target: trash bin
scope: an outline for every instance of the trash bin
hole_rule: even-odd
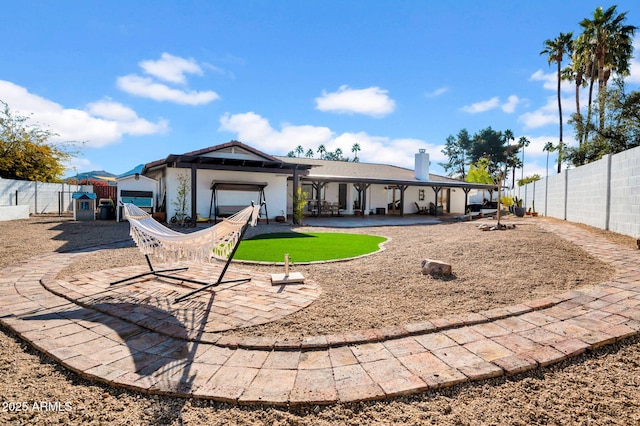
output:
[[[106,205],[101,205],[100,207],[99,205],[100,213],[100,219],[103,220],[108,220],[109,218],[109,214],[110,206]]]
[[[113,202],[109,199],[101,199],[98,207],[100,211],[99,218],[101,220],[109,220],[112,216],[112,214],[114,210]]]

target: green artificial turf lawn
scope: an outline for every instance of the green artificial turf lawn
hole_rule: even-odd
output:
[[[336,233],[291,233],[284,233],[264,234],[242,241],[234,258],[240,260],[247,260],[273,262],[283,262],[285,253],[289,254],[290,262],[306,262],[350,258],[377,251],[380,243],[386,241],[385,237],[358,234]]]

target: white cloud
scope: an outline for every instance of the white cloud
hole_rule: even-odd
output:
[[[26,89],[11,82],[0,80],[0,91],[3,101],[7,103],[12,112],[22,115],[31,115],[30,124],[46,127],[59,135],[51,140],[60,142],[69,141],[79,141],[86,142],[86,146],[93,147],[100,147],[119,142],[124,135],[145,135],[161,133],[168,130],[168,124],[164,119],[154,123],[140,117],[131,109],[118,103],[108,100],[100,101],[88,104],[85,109],[66,108],[59,104],[31,93]]]
[[[388,91],[376,87],[372,87],[364,89],[351,89],[347,86],[343,85],[336,92],[330,93],[323,91],[322,96],[316,98],[316,110],[341,113],[369,115],[375,117],[381,117],[392,113],[395,109],[395,101],[389,98]]]
[[[167,101],[185,105],[204,105],[221,98],[215,91],[196,91],[183,88],[187,83],[186,74],[192,74],[203,75],[202,67],[193,59],[187,59],[163,53],[160,59],[155,61],[151,60],[141,61],[139,64],[143,71],[152,77],[145,77],[135,74],[118,77],[116,83],[118,88],[130,94],[159,101]],[[163,81],[180,85],[180,88],[175,88],[156,80]],[[204,65],[211,70],[212,65]]]
[[[534,111],[525,113],[519,116],[518,121],[524,124],[525,129],[537,128],[552,124],[558,124],[559,120],[557,97],[555,96],[551,96],[547,98],[547,103],[541,107]],[[563,110],[563,122],[567,123],[567,121],[575,111],[575,97],[568,96],[561,99]]]
[[[117,86],[122,90],[128,93],[142,97],[149,98],[158,101],[171,101],[179,104],[194,105],[201,105],[219,99],[219,95],[212,91],[205,91],[201,92],[195,91],[188,91],[172,88],[164,84],[155,82],[150,78],[142,77],[135,75],[129,75],[117,78]]]
[[[414,165],[414,155],[421,147],[431,154],[431,161],[443,161],[444,157],[441,152],[443,146],[431,144],[425,141],[417,139],[394,139],[382,136],[371,136],[364,132],[335,134],[327,127],[312,126],[308,125],[297,126],[286,123],[282,125],[280,130],[274,129],[267,119],[253,112],[237,114],[226,114],[221,117],[219,131],[225,131],[237,134],[235,138],[260,150],[277,155],[284,155],[299,145],[306,149],[316,149],[321,143],[330,151],[341,148],[345,156],[352,156],[351,149],[354,143],[358,143],[362,149],[357,156],[364,162],[391,164],[412,169]]]
[[[506,113],[513,113],[518,105],[523,101],[516,95],[512,95],[508,97],[508,101],[504,104],[501,106],[502,110]]]
[[[203,75],[203,71],[196,61],[191,58],[187,59],[171,55],[167,53],[162,53],[161,58],[155,61],[151,60],[146,60],[139,63],[140,67],[148,74],[165,81],[180,84],[186,84],[186,78],[185,73]]]
[[[530,81],[543,81],[543,88],[547,90],[551,90],[557,93],[557,72],[553,72],[545,73],[541,70],[537,70],[532,76],[531,74]],[[561,80],[561,92],[575,92],[575,84],[568,80]]]
[[[434,98],[439,96],[447,92],[448,92],[449,89],[446,87],[442,87],[430,92],[425,94],[425,97],[430,98]]]
[[[499,105],[499,97],[494,97],[486,101],[479,102],[469,105],[462,107],[462,111],[473,114],[484,112],[497,108]]]

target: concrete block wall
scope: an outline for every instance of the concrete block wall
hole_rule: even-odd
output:
[[[0,178],[0,205],[8,206],[25,205],[29,206],[29,214],[42,213],[58,213],[61,207],[63,212],[72,210],[71,193],[81,190],[92,191],[92,186],[85,186],[71,185],[60,183],[50,183],[26,181],[7,179]],[[62,200],[62,206],[59,205]]]
[[[521,195],[526,201],[526,208],[530,207],[534,196],[537,211],[544,215],[609,230],[636,238],[640,238],[640,146],[614,155],[608,155],[598,161],[579,167],[565,170],[559,174],[553,175],[519,189]],[[518,189],[510,191],[510,195],[518,195]]]
[[[609,223],[609,229],[615,232],[636,237],[640,237],[640,146],[612,156],[611,161],[611,173]]]
[[[577,222],[605,229],[606,225],[608,190],[608,173],[609,155],[604,158],[578,168],[572,169],[566,171],[567,177],[567,214],[566,219],[573,222]]]
[[[558,174],[547,177],[549,178],[538,181],[538,185],[544,185],[545,180],[548,179],[548,188],[545,202],[546,210],[541,210],[542,214],[552,217],[563,219],[565,219],[565,174]]]

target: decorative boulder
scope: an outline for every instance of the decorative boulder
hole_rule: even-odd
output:
[[[429,274],[430,275],[452,275],[452,266],[444,262],[439,261],[430,259],[426,259],[422,261],[422,273],[425,275]]]

